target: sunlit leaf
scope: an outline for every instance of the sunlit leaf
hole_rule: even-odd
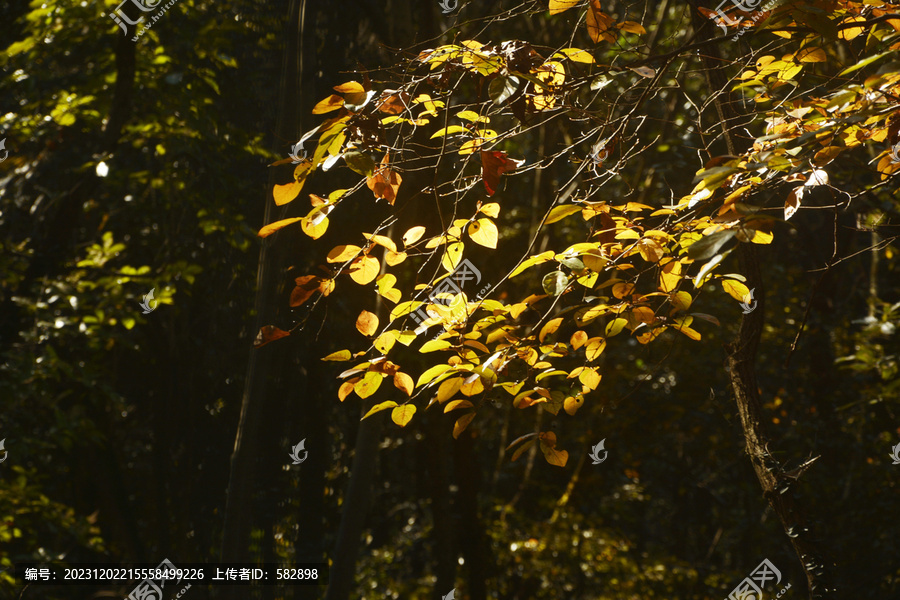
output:
[[[481,218],[469,224],[467,231],[472,241],[486,247],[494,249],[497,247],[498,235],[498,230],[495,224],[489,218]]]
[[[312,114],[324,114],[338,109],[342,107],[344,103],[344,98],[338,95],[332,94],[315,105],[312,110]]]
[[[376,199],[386,199],[392,206],[395,202],[397,193],[402,182],[401,175],[389,167],[389,155],[386,153],[381,163],[381,165],[373,175],[367,178],[367,186],[373,193]]]
[[[392,410],[391,417],[394,423],[395,423],[401,427],[405,427],[412,418],[416,411],[416,406],[412,404],[407,404],[400,406],[398,406]]]
[[[550,0],[549,5],[549,9],[550,15],[559,14],[576,6],[580,3],[581,0]]]
[[[561,220],[570,215],[581,212],[582,207],[577,205],[566,204],[554,207],[550,212],[545,222],[547,225]]]
[[[464,248],[464,244],[461,242],[455,242],[457,243],[448,244],[442,256],[441,261],[442,266],[449,272],[453,272],[461,262]]]
[[[375,280],[380,270],[380,266],[379,262],[376,258],[368,256],[359,256],[351,263],[348,271],[351,278],[360,285],[365,285]]]
[[[352,356],[351,352],[348,350],[341,350],[330,354],[322,358],[321,360],[326,361],[347,361],[351,360]]]
[[[590,362],[592,362],[598,358],[602,354],[606,347],[606,339],[597,337],[599,338],[592,338],[588,340],[585,346],[585,353],[586,359]]]
[[[394,401],[384,401],[386,402],[379,403],[374,406],[363,416],[361,420],[366,418],[373,414],[398,406],[398,404]],[[380,376],[379,381],[380,383]]]
[[[482,163],[482,175],[485,188],[489,197],[495,194],[499,186],[500,176],[504,173],[513,170],[525,162],[523,161],[518,161],[508,158],[506,152],[496,151],[481,151]]]
[[[273,233],[291,224],[301,220],[303,217],[295,217],[297,218],[292,218],[280,220],[265,226],[261,228],[257,235],[262,238],[267,237]]]
[[[359,332],[368,337],[373,335],[378,329],[379,320],[377,316],[369,311],[363,310],[358,317],[356,321],[356,327]]]
[[[741,282],[730,279],[723,279],[721,282],[724,290],[731,296],[740,302],[744,302],[749,294],[749,288]]]
[[[557,296],[563,293],[568,286],[569,280],[565,272],[559,270],[546,274],[542,280],[542,287],[547,294],[553,296]]]
[[[360,247],[353,245],[339,245],[332,249],[327,255],[326,259],[328,263],[344,262],[353,258],[361,251]]]
[[[354,387],[354,390],[360,398],[366,398],[375,393],[380,386],[383,378],[381,373],[373,371],[368,371],[363,377]],[[371,413],[374,411],[370,411],[366,416]]]
[[[411,228],[403,234],[402,239],[405,246],[408,246],[418,241],[425,234],[426,228],[422,226],[416,226]]]

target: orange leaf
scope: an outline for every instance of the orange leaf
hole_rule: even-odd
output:
[[[601,4],[599,0],[592,0],[587,15],[586,23],[589,35],[594,42],[599,43],[602,39],[612,43],[616,43],[616,36],[612,31],[615,25],[615,21],[610,16],[603,13]]]
[[[259,348],[273,341],[290,335],[289,333],[274,326],[264,326],[261,327],[255,340],[254,341],[254,347]]]
[[[549,9],[550,15],[558,14],[564,12],[569,9],[578,5],[581,0],[550,0],[549,5]]]
[[[339,401],[343,402],[349,394],[353,391],[355,384],[358,380],[358,378],[344,382],[340,387],[338,393]]]
[[[373,193],[377,199],[386,199],[392,205],[394,204],[398,190],[402,181],[401,175],[389,168],[389,155],[386,153],[381,163],[381,167],[371,176],[367,178],[367,186]]]
[[[301,305],[307,301],[314,293],[320,289],[320,277],[309,275],[296,278],[295,281],[296,286],[292,291],[289,303],[291,307],[296,307]]]
[[[482,174],[485,187],[488,195],[493,196],[499,185],[500,177],[503,173],[513,170],[525,161],[518,161],[507,158],[507,153],[500,151],[482,151]]]
[[[340,93],[364,93],[365,91],[364,87],[359,83],[355,81],[350,81],[333,87],[334,90]]]
[[[366,336],[371,336],[377,331],[379,320],[377,316],[369,311],[363,310],[358,317],[356,321],[356,327],[359,332]]]
[[[412,379],[408,374],[398,371],[393,378],[394,385],[400,390],[407,394],[410,397],[414,389],[414,383]]]
[[[303,186],[303,183],[296,181],[287,184],[274,186],[273,195],[276,205],[279,206],[289,203],[295,199],[299,194]]]
[[[343,97],[333,94],[316,104],[312,110],[312,114],[324,114],[338,109],[342,107],[344,103]]]
[[[295,217],[297,218],[292,218],[280,220],[265,226],[258,232],[258,237],[264,238],[285,227],[302,219],[302,217]]]

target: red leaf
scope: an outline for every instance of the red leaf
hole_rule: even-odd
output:
[[[484,183],[488,196],[493,196],[499,186],[500,177],[503,173],[513,170],[525,162],[523,161],[518,161],[508,158],[506,153],[501,151],[482,151],[482,174]]]
[[[290,335],[291,334],[274,326],[262,326],[254,342],[254,347],[259,348],[273,341]]]

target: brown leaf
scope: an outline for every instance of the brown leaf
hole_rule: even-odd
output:
[[[599,0],[592,0],[587,15],[586,23],[589,36],[596,44],[603,40],[612,43],[616,43],[616,35],[612,32],[614,31],[615,21],[608,15],[603,12],[601,4]]]
[[[389,168],[389,155],[386,153],[381,163],[381,167],[371,176],[367,178],[367,185],[377,199],[385,199],[392,205],[394,204],[398,190],[402,181],[400,174]]]
[[[504,173],[513,170],[524,162],[513,160],[508,158],[506,153],[501,151],[482,151],[482,174],[485,187],[488,195],[493,196],[499,186],[500,176]]]
[[[292,291],[289,304],[293,308],[301,305],[307,301],[314,293],[320,289],[321,277],[309,275],[296,278],[295,281],[296,286]]]
[[[274,326],[264,326],[261,327],[255,340],[254,341],[254,347],[259,348],[273,341],[290,335],[290,333]]]

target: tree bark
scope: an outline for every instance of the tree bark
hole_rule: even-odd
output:
[[[824,553],[820,543],[811,533],[805,508],[797,500],[794,489],[795,480],[787,476],[779,463],[772,456],[769,450],[769,440],[766,434],[756,374],[755,360],[763,328],[765,311],[765,291],[760,271],[758,251],[752,243],[740,243],[738,250],[741,267],[748,288],[754,290],[754,299],[758,302],[754,311],[743,315],[738,336],[735,341],[726,346],[728,372],[744,434],[746,449],[764,495],[780,520],[806,575],[810,598],[832,598],[834,590],[830,567],[825,564]],[[730,85],[722,69],[725,65],[717,44],[709,44],[704,54],[705,72],[711,93],[716,94],[715,103],[722,126],[722,134],[729,154],[738,155],[743,149],[737,148],[731,132],[741,115],[740,107],[730,92]],[[714,24],[700,15],[696,3],[692,2],[691,9],[694,29],[702,41],[714,38]]]

